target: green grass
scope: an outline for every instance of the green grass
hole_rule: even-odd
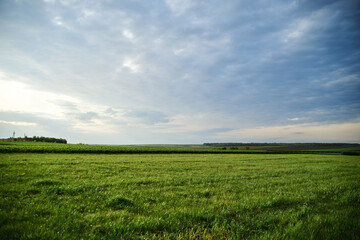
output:
[[[4,154],[0,155],[0,172],[1,176],[0,195],[0,239],[360,239],[360,160],[359,156],[294,154],[290,155],[232,154],[125,154],[118,155],[103,154]]]
[[[152,154],[175,153],[198,153],[202,154],[207,153],[241,153],[245,151],[233,150],[235,151],[227,150],[220,150],[208,148],[204,148],[196,147],[196,145],[135,145],[131,146],[117,145],[98,145],[76,144],[65,144],[51,143],[29,142],[0,142],[0,153],[82,153],[115,154],[141,154],[139,153],[146,154],[152,153]],[[254,151],[246,151],[246,153],[261,153],[266,151],[256,150]]]
[[[316,150],[319,151],[331,151],[346,152],[356,152],[360,153],[360,147],[348,147],[350,148],[346,148],[330,149],[326,149]]]
[[[215,154],[281,154],[341,154],[343,151],[334,150],[330,151],[308,150],[259,150],[255,149],[251,150],[240,150],[228,148],[224,150],[221,148],[214,148],[198,145],[159,145],[161,144],[153,145],[135,145],[131,146],[117,145],[97,145],[75,144],[42,143],[38,142],[0,142],[0,153],[75,153],[108,154],[163,154],[176,153],[199,154],[207,154],[205,153]],[[360,151],[356,152],[355,153],[360,155]]]

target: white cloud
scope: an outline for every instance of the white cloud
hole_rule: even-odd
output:
[[[31,122],[27,122],[11,121],[6,121],[0,120],[0,123],[5,124],[17,126],[36,126],[39,124]]]
[[[78,98],[63,94],[34,89],[29,85],[19,81],[15,81],[20,79],[24,81],[24,77],[20,77],[16,75],[10,75],[0,70],[0,111],[7,112],[11,112],[32,113],[54,119],[67,119],[70,114],[77,113],[100,112],[104,111],[109,107],[84,101]],[[30,82],[28,79],[26,82]]]
[[[57,24],[55,25],[60,25],[60,26],[64,25],[64,24],[61,17],[60,16],[56,16],[53,20],[53,23]]]
[[[334,80],[330,81],[325,84],[325,86],[332,86],[338,84],[346,84],[353,83],[360,84],[360,75],[358,74],[352,74],[350,75],[344,76]]]
[[[179,114],[171,117],[169,122],[161,124],[159,128],[155,130],[156,132],[169,133],[186,133],[204,131],[211,129],[220,128],[228,128],[234,125],[233,120],[231,116],[227,116],[219,115],[212,113],[198,113],[190,115],[186,114]]]
[[[284,42],[294,41],[298,41],[302,38],[307,35],[310,31],[313,25],[313,23],[309,20],[311,19],[302,19],[296,24],[295,28],[287,33],[284,39]]]
[[[165,0],[166,3],[174,14],[177,16],[181,15],[184,13],[190,8],[194,5],[194,1],[190,0]]]
[[[0,78],[0,102],[1,100],[0,109],[2,111],[11,111],[28,112],[43,113],[53,118],[59,118],[63,117],[63,112],[61,108],[53,103],[60,100],[70,101],[73,102],[78,100],[71,97],[65,95],[48,92],[40,91],[33,89],[29,86],[23,83],[15,81],[9,81],[8,79],[4,79],[3,74]]]
[[[268,126],[252,128],[239,129],[223,133],[216,134],[216,137],[223,139],[250,139],[255,141],[258,139],[272,139],[277,138],[288,141],[302,141],[306,140],[315,141],[326,141],[349,142],[360,142],[360,122],[351,122],[349,123],[328,124],[314,123],[301,124],[278,126]]]
[[[72,129],[78,132],[83,133],[114,133],[116,130],[116,125],[110,124],[103,121],[99,119],[96,119],[90,123],[86,123],[79,121],[76,122],[72,127]]]
[[[53,18],[52,22],[57,25],[63,27],[68,30],[71,30],[71,27],[64,22],[61,16],[57,16]]]
[[[85,9],[83,11],[82,9],[83,16],[86,17],[94,16],[95,14],[95,12],[93,10]]]
[[[172,52],[176,55],[180,55],[186,50],[183,48],[179,49],[172,50],[174,51]]]
[[[123,35],[129,40],[133,42],[135,40],[135,36],[130,30],[126,29],[124,30],[123,31]]]
[[[134,64],[134,60],[127,58],[129,59],[124,60],[122,67],[122,68],[126,68],[130,69],[130,72],[133,73],[138,73],[140,70],[140,65],[135,63]]]
[[[282,41],[287,44],[296,44],[301,43],[317,35],[319,31],[321,31],[329,26],[329,25],[333,19],[332,13],[328,9],[324,8],[310,14],[310,15],[296,20],[290,23],[288,27],[282,34]]]
[[[83,22],[89,19],[90,18],[95,17],[97,14],[98,13],[93,10],[87,9],[83,9],[79,11],[81,12],[80,15],[77,20],[81,22]]]

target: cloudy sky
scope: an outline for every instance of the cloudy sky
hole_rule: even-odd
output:
[[[65,138],[70,142],[113,144],[234,142],[360,142],[360,2],[356,0],[271,0],[222,0],[102,0],[0,0],[0,138],[10,137],[15,130],[17,136],[44,136]]]

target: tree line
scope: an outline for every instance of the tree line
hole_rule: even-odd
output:
[[[38,136],[28,137],[27,136],[23,137],[13,138],[3,139],[3,141],[8,141],[25,142],[39,142],[56,143],[60,143],[67,144],[67,140],[66,139],[58,138]]]

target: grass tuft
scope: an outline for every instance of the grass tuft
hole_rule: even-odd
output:
[[[41,193],[42,192],[38,189],[30,189],[26,191],[26,194],[31,196],[32,195],[37,195]]]
[[[37,186],[52,186],[60,184],[60,182],[52,180],[48,180],[47,179],[43,180],[39,180],[35,181],[34,185]]]
[[[134,203],[130,200],[120,195],[118,195],[109,199],[107,203],[107,207],[109,207],[115,210],[119,210],[126,209],[126,208],[134,206]]]

